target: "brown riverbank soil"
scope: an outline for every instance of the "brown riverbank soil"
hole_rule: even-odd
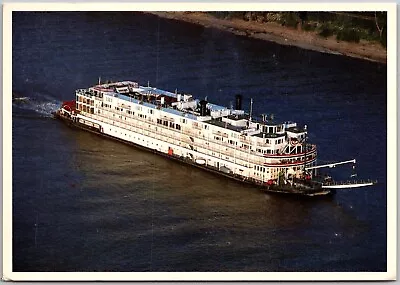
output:
[[[304,30],[286,27],[274,22],[269,22],[263,23],[252,21],[251,22],[238,19],[229,20],[223,19],[219,19],[207,14],[199,12],[147,12],[164,18],[173,19],[198,24],[207,27],[215,28],[231,32],[235,34],[275,42],[279,44],[295,46],[306,49],[322,52],[338,54],[377,62],[386,63],[387,59],[387,51],[379,42],[370,42],[362,40],[358,43],[354,43],[343,41],[337,41],[335,36],[324,38],[320,36],[315,32],[303,31]]]

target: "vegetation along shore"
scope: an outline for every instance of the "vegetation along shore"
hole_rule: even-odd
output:
[[[217,12],[148,12],[161,17],[183,21],[228,31],[236,34],[274,42],[285,45],[289,45],[316,51],[343,55],[377,62],[386,63],[387,58],[386,41],[386,12],[231,12],[219,11]]]

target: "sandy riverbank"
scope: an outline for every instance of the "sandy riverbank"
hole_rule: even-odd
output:
[[[378,43],[374,43],[361,40],[360,43],[353,43],[342,41],[338,42],[334,36],[327,38],[322,38],[315,32],[308,32],[285,27],[273,22],[261,23],[252,21],[252,22],[237,19],[233,20],[229,20],[219,19],[209,15],[199,12],[185,13],[187,12],[147,12],[155,15],[166,18],[188,22],[198,24],[207,27],[211,27],[231,32],[238,35],[242,35],[254,38],[275,42],[279,44],[295,46],[306,49],[320,52],[333,53],[377,62],[386,63],[387,59],[387,50]]]

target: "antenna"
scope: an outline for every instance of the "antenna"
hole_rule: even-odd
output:
[[[307,171],[306,169],[306,165],[307,149],[307,125],[304,126],[305,134],[303,146],[304,156],[304,170],[302,171],[306,172]]]
[[[148,87],[150,87],[149,82],[148,80]]]
[[[250,105],[250,111],[249,122],[251,122],[252,116],[253,101],[253,98],[251,98]]]
[[[266,116],[268,115],[265,114],[263,114],[261,115],[263,123],[267,122],[266,121]]]
[[[352,167],[352,175],[351,173],[350,177],[356,177],[357,176],[355,162]]]
[[[101,83],[101,77],[99,75],[98,81],[98,85],[102,84]]]

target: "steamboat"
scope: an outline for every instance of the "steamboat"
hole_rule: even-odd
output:
[[[192,165],[249,184],[268,192],[272,192],[312,196],[334,194],[337,189],[354,188],[373,185],[376,181],[335,182],[330,176],[321,177],[317,171],[321,168],[350,163],[355,164],[356,159],[323,165],[317,165],[317,146],[307,142],[307,126],[300,126],[293,122],[276,122],[271,116],[263,115],[258,118],[253,118],[252,111],[253,101],[250,102],[250,110],[247,114],[242,108],[242,95],[235,95],[235,106],[229,108],[208,102],[207,99],[196,99],[190,94],[167,91],[148,86],[141,86],[136,82],[128,81],[100,83],[100,78],[98,84],[89,88],[76,90],[76,99],[64,102],[54,114],[55,118],[60,119],[70,125],[104,136],[137,146],[172,159]]]

